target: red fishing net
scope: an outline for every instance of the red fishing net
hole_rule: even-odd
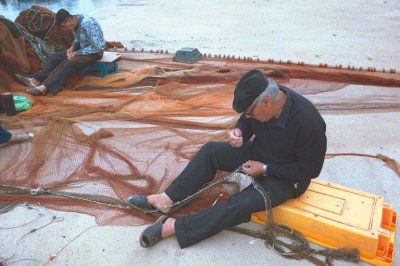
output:
[[[337,113],[391,110],[400,110],[400,103],[394,95],[398,95],[400,88],[400,78],[395,74],[306,66],[294,64],[277,64],[244,60],[227,60],[212,58],[204,58],[195,64],[173,63],[172,56],[167,54],[120,52],[122,56],[119,66],[119,73],[100,78],[88,77],[78,79],[56,96],[32,97],[24,93],[25,86],[16,80],[11,71],[3,66],[4,60],[0,69],[1,84],[0,92],[10,91],[15,94],[27,96],[33,103],[32,108],[15,116],[0,115],[3,127],[9,129],[25,129],[35,134],[33,141],[2,148],[0,154],[0,202],[7,203],[30,202],[58,210],[79,212],[95,216],[98,224],[136,225],[155,220],[137,209],[112,206],[113,201],[125,201],[130,194],[149,194],[162,192],[180,172],[201,146],[209,141],[226,140],[227,131],[233,127],[238,117],[231,107],[233,90],[236,83],[244,73],[256,67],[278,82],[292,88],[310,99],[322,113],[331,112]],[[237,187],[220,185],[202,195],[174,215],[191,212],[210,205],[223,193],[222,202]],[[0,59],[5,59],[5,42],[12,37],[1,35]],[[27,59],[30,74],[39,60],[37,59]],[[62,193],[45,194],[41,193],[45,189]],[[16,44],[13,48],[23,50],[25,46]],[[218,172],[217,178],[227,174]],[[399,166],[394,162],[393,170]],[[16,62],[21,63],[18,55]],[[1,27],[0,31],[7,31]]]

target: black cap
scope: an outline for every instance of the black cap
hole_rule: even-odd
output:
[[[55,16],[55,24],[57,28],[59,28],[62,22],[66,19],[72,16],[68,11],[64,9],[60,9],[60,11],[59,9]]]
[[[241,113],[248,109],[257,97],[267,88],[268,84],[268,80],[261,71],[257,70],[252,70],[243,75],[239,81],[235,88],[234,93],[234,97],[232,107],[237,113]]]

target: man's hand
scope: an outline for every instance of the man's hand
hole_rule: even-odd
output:
[[[72,52],[68,54],[67,52],[68,58],[68,59],[72,59],[72,58],[76,57],[77,53],[76,52]]]
[[[241,147],[243,143],[243,139],[241,130],[238,128],[236,128],[234,129],[228,133],[229,138],[229,142],[232,147]]]
[[[264,164],[262,162],[249,160],[249,161],[246,162],[242,164],[243,171],[244,170],[245,170],[247,174],[253,177],[257,177],[262,176],[263,172],[263,166]]]
[[[68,57],[73,51],[74,53],[74,46],[71,46],[71,47],[67,49],[67,53]]]

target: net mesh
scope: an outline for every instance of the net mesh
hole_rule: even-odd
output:
[[[32,73],[42,64],[28,42],[13,45],[14,53],[4,45],[11,38],[21,38],[6,34],[0,34],[0,57],[2,61],[8,56],[13,58],[0,66],[0,92],[8,91],[26,96],[34,103],[32,108],[15,116],[1,115],[2,127],[9,129],[25,129],[35,134],[33,141],[3,147],[0,156],[0,201],[7,204],[27,202],[62,211],[71,211],[93,215],[99,225],[140,225],[156,219],[134,208],[129,208],[122,204],[130,194],[150,194],[162,192],[183,169],[202,145],[209,141],[225,141],[227,132],[235,125],[238,117],[231,107],[234,86],[242,75],[251,69],[258,68],[281,84],[285,85],[310,98],[322,113],[362,112],[366,111],[400,110],[399,96],[400,78],[395,74],[372,72],[350,71],[289,64],[282,64],[206,58],[192,65],[173,62],[170,55],[162,54],[121,52],[122,59],[119,63],[119,73],[100,78],[88,77],[83,78],[75,77],[61,93],[54,97],[31,97],[24,93],[25,86],[15,79],[12,69],[3,66],[6,65]],[[174,216],[190,213],[211,205],[217,198],[221,203],[239,188],[235,183],[217,185],[206,192],[175,213]],[[365,93],[365,97],[358,97],[356,102],[349,93],[346,97],[333,93],[347,88]],[[29,66],[28,71],[20,66],[21,55],[25,55]],[[399,169],[398,163],[386,157],[393,169]],[[218,172],[215,179],[222,178],[226,173]],[[328,91],[332,97],[319,97]],[[0,32],[8,32],[7,27],[0,27]],[[51,34],[46,32],[47,40],[51,39]],[[370,89],[375,94],[367,94]],[[28,26],[22,20],[21,25]]]

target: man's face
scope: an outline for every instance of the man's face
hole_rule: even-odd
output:
[[[252,118],[257,120],[261,122],[267,122],[274,118],[275,113],[274,109],[275,110],[273,102],[271,101],[269,97],[263,97],[261,101],[256,100],[243,114],[248,118]]]
[[[65,31],[69,31],[73,30],[74,26],[72,18],[69,18],[65,19],[62,23],[61,21],[60,28],[61,30]]]

